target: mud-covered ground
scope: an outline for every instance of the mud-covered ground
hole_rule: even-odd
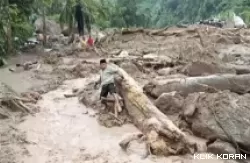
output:
[[[83,162],[98,163],[159,162],[179,163],[200,162],[229,162],[220,160],[193,160],[193,155],[164,157],[148,156],[143,143],[137,142],[132,142],[127,152],[123,151],[118,145],[123,136],[130,133],[139,132],[137,128],[132,124],[130,118],[125,111],[116,119],[111,114],[100,112],[99,90],[93,89],[93,83],[98,78],[99,64],[99,58],[106,58],[117,64],[132,76],[142,87],[150,82],[169,79],[202,76],[213,74],[241,74],[244,67],[244,75],[249,66],[250,48],[250,29],[222,29],[203,27],[191,27],[182,29],[172,28],[162,31],[146,31],[131,30],[122,35],[118,33],[109,35],[97,46],[96,50],[77,50],[74,45],[64,45],[58,42],[52,44],[53,51],[39,54],[40,55],[23,54],[10,61],[8,66],[0,70],[0,80],[14,89],[17,93],[30,92],[38,92],[43,97],[37,101],[33,115],[21,115],[17,112],[3,111],[8,118],[0,116],[1,139],[0,163],[31,163],[35,162],[42,163],[79,163]],[[174,96],[176,98],[159,98],[149,93],[149,98],[155,102],[156,106],[180,127],[178,118],[181,113],[180,109],[186,97]],[[197,129],[184,126],[184,130],[202,138],[194,138],[204,147],[205,137],[201,133],[197,133]],[[25,69],[21,67],[16,67],[14,64],[35,61],[39,62]],[[65,95],[72,94],[72,90],[81,90],[75,97],[66,98]],[[233,97],[239,98],[240,94]],[[0,104],[0,109],[4,110]],[[205,129],[201,127],[201,132]],[[246,102],[245,106],[250,103]]]

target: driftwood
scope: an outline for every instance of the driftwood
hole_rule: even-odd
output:
[[[191,77],[175,79],[170,79],[162,81],[155,81],[151,82],[145,86],[144,87],[144,91],[154,97],[158,97],[163,93],[165,93],[175,91],[182,93],[184,95],[186,95],[190,93],[199,92],[216,92],[219,90],[229,90],[232,92],[243,94],[244,93],[248,93],[250,90],[249,91],[250,85],[250,75],[239,75],[226,74],[222,75],[213,75],[201,77]]]
[[[144,33],[144,29],[142,28],[133,28],[135,29],[124,28],[123,30],[122,28],[122,33],[123,35],[130,34],[140,33]]]
[[[38,63],[38,61],[34,61],[32,62],[26,62],[23,64],[16,64],[16,67],[23,67],[24,70],[28,70],[32,68],[29,66],[31,66]]]
[[[196,29],[191,29],[187,28],[178,30],[179,31],[172,31],[167,29],[169,29],[167,26],[166,28],[158,29],[151,29],[135,28],[125,28],[122,30],[122,34],[124,35],[128,34],[143,33],[148,35],[161,36],[178,36],[176,37],[186,35],[188,33],[196,33]]]
[[[170,119],[156,108],[154,105],[143,92],[143,91],[134,80],[134,79],[127,74],[124,70],[120,68],[119,70],[121,77],[120,76],[116,78],[116,83],[118,90],[119,94],[120,94],[124,101],[125,108],[127,109],[129,114],[132,118],[135,125],[141,130],[145,137],[146,142],[150,150],[150,153],[160,155],[171,155],[189,153],[194,151],[196,147],[195,144],[188,140],[186,134],[181,131],[178,127],[176,127]]]
[[[22,98],[13,90],[8,86],[5,84],[0,82],[0,104],[1,104],[7,107],[12,111],[19,111],[25,113],[31,114],[30,108],[23,103],[27,102],[31,102],[32,100],[26,98]]]

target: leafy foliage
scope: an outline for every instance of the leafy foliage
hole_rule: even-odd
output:
[[[16,46],[18,46],[18,43],[22,43],[25,40],[32,34],[33,30],[33,29],[31,25],[28,20],[28,15],[31,13],[28,8],[31,7],[32,3],[33,0],[4,0],[0,2],[0,20],[1,18],[0,27],[0,56],[2,56],[6,54],[7,53],[12,53]]]
[[[116,27],[120,28],[125,27],[135,27],[158,28],[180,23],[193,23],[201,19],[205,19],[213,17],[218,17],[224,19],[228,19],[232,18],[232,14],[234,11],[237,15],[241,16],[246,23],[250,23],[250,0],[156,0],[80,0],[84,7],[83,10],[90,18],[90,22],[101,28]],[[36,19],[37,18],[42,16],[43,18],[47,17],[61,23],[62,26],[66,25],[71,29],[76,25],[74,15],[74,7],[77,0],[1,0],[0,3],[0,55],[9,53],[30,36],[33,32],[33,24]]]

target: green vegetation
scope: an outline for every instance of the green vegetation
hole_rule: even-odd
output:
[[[214,17],[224,18],[226,19],[230,18],[233,12],[242,17],[246,23],[250,23],[250,0],[156,0],[80,0],[84,5],[84,10],[90,17],[91,23],[101,28],[116,27],[120,28],[123,27],[136,27],[159,28],[180,23],[193,23],[199,20]],[[1,0],[0,3],[0,56],[13,53],[18,46],[24,42],[27,38],[31,36],[34,31],[34,26],[32,25],[37,17],[53,19],[62,25],[66,25],[72,29],[75,24],[74,17],[74,5],[76,4],[76,0]]]

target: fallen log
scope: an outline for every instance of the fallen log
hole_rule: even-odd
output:
[[[156,108],[154,105],[143,92],[142,88],[138,86],[134,79],[127,74],[123,69],[119,68],[120,76],[115,78],[116,83],[118,92],[121,96],[123,98],[125,107],[128,111],[128,113],[132,118],[135,125],[141,130],[145,137],[146,142],[150,150],[150,153],[158,155],[172,155],[189,153],[193,153],[197,147],[194,143],[189,140],[185,133],[181,131],[178,127],[176,127],[170,119]]]
[[[130,28],[132,29],[128,28],[124,28],[123,30],[122,28],[122,35],[131,34],[139,33],[143,33],[144,31],[144,29],[142,28]]]
[[[240,93],[238,94],[248,93],[250,90],[250,75],[241,75],[226,74],[222,75],[213,75],[201,77],[191,77],[175,79],[169,79],[161,81],[155,81],[151,82],[144,86],[144,91],[153,97],[159,97],[162,93],[166,93],[176,91],[184,95],[188,95],[189,93],[200,92],[216,92],[219,90],[230,90],[231,92]]]
[[[184,35],[196,33],[196,29],[194,28],[184,28],[186,29],[181,28],[177,30],[169,30],[168,31],[169,27],[165,27],[167,28],[157,29],[153,30],[153,29],[134,28],[126,28],[122,29],[122,35],[130,34],[143,33],[148,35],[161,36],[178,36],[176,37],[180,36],[184,36]]]

